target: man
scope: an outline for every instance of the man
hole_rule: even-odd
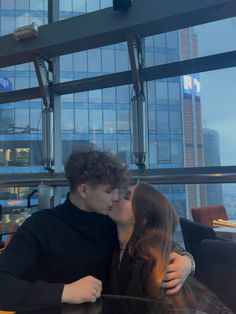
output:
[[[70,185],[70,192],[64,204],[35,213],[20,227],[5,251],[0,257],[0,309],[5,310],[27,310],[51,306],[56,306],[62,303],[72,303],[95,302],[102,292],[109,292],[109,285],[108,274],[113,248],[117,240],[115,224],[106,216],[117,196],[116,189],[127,181],[128,175],[126,167],[115,159],[111,154],[98,151],[91,151],[83,152],[75,151],[70,156],[65,166],[65,173]],[[169,271],[165,279],[171,280],[164,284],[167,288],[172,287],[174,292],[179,290],[183,281],[190,274],[191,264],[188,257],[176,255],[171,257],[174,262],[170,266]]]

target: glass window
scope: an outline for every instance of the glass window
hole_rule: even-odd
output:
[[[3,10],[12,10],[14,9],[15,1],[16,0],[1,0],[1,4],[0,2],[1,7],[0,8]]]
[[[116,72],[115,71],[115,64],[114,49],[102,49],[102,71],[108,73]]]
[[[73,69],[73,55],[69,54],[69,55],[60,56],[60,70],[63,71],[72,71]]]
[[[75,96],[75,101],[77,102],[84,103],[88,103],[88,92],[82,92],[74,94]]]
[[[27,25],[31,24],[30,23],[29,14],[27,13],[21,16],[17,16],[15,20],[16,26],[16,28]]]
[[[30,148],[26,147],[28,148],[16,148],[15,151],[15,166],[26,166],[30,165]]]
[[[130,97],[129,90],[129,86],[125,85],[123,86],[119,86],[116,88],[117,92],[117,102],[120,103],[130,103]]]
[[[181,116],[181,112],[179,111],[170,111],[169,115],[170,117],[170,134],[181,134],[182,132],[182,127]]]
[[[168,99],[167,82],[165,81],[156,81],[156,102],[159,104],[167,104],[168,100]]]
[[[0,23],[1,21],[1,35],[4,35],[12,33],[15,31],[15,21],[14,17],[10,16],[1,16]]]
[[[116,111],[114,110],[105,110],[103,111],[104,127],[104,133],[115,133],[116,131]]]
[[[101,2],[101,8],[111,7],[112,5],[112,0],[100,0]]]
[[[72,10],[72,0],[60,0],[59,3],[60,11],[64,11],[71,12]]]
[[[223,52],[232,51],[236,49],[236,43],[232,39],[234,35],[236,26],[236,17],[231,18],[204,24],[194,27],[193,32],[195,36],[198,43],[198,50],[199,56],[221,53]]]
[[[88,92],[89,94],[89,102],[92,103],[101,103],[102,97],[102,91],[100,90],[93,90]]]
[[[34,141],[30,142],[30,148],[31,146],[30,155],[31,160],[30,163],[32,165],[42,165],[43,157],[42,141],[40,140],[36,140],[38,141]]]
[[[156,111],[154,110],[149,110],[148,113],[148,117],[149,117],[148,121],[149,131],[156,131],[157,127]]]
[[[86,0],[72,0],[73,6],[73,12],[84,12],[82,13],[86,12]]]
[[[115,103],[115,88],[113,87],[111,88],[109,88],[103,89],[103,103]]]
[[[179,83],[169,82],[168,83],[169,100],[169,104],[180,104],[180,88]]]
[[[29,10],[29,0],[17,0],[16,3],[16,10]]]
[[[126,131],[126,132],[130,130],[130,119],[129,110],[117,110],[117,127],[118,131]]]
[[[10,133],[14,132],[14,110],[12,109],[0,109],[0,133]]]
[[[87,12],[90,12],[95,11],[99,9],[99,0],[87,0]]]
[[[147,103],[150,104],[155,104],[156,100],[155,91],[155,82],[153,81],[148,81],[147,84],[147,94],[146,92],[147,98]]]
[[[178,141],[171,141],[171,161],[174,163],[183,163],[183,146],[182,142]]]
[[[15,132],[24,133],[29,133],[29,110],[23,109],[15,109]]]
[[[127,71],[129,68],[129,62],[128,51],[126,50],[116,49],[115,53],[116,67],[116,72],[118,72]]]
[[[61,126],[62,132],[71,133],[74,131],[74,110],[72,109],[62,109],[61,112]]]
[[[150,138],[149,143],[149,161],[150,165],[155,164],[153,165],[157,164],[158,160],[157,162],[157,141],[155,140],[151,140]]]
[[[167,56],[166,52],[162,53],[163,52],[157,52],[159,51],[155,52],[154,57],[154,59],[155,65],[159,65],[167,63]]]
[[[166,42],[167,48],[173,48],[178,49],[178,31],[174,31],[166,33]]]
[[[164,33],[156,35],[153,36],[154,40],[154,46],[157,47],[165,48],[166,46],[166,34]]]
[[[16,90],[21,89],[29,88],[29,77],[16,77],[15,80],[15,88]]]
[[[88,110],[86,109],[76,109],[75,112],[75,129],[76,133],[88,133]]]
[[[73,54],[74,60],[74,70],[80,72],[86,72],[88,71],[87,60],[87,51],[84,51],[76,53]]]
[[[40,109],[30,109],[30,124],[31,132],[35,132],[42,131],[42,110]]]
[[[30,9],[34,11],[42,10],[44,9],[44,5],[43,1],[34,0],[30,0]],[[45,10],[47,10],[47,8],[45,5]],[[49,1],[51,0],[48,0],[45,2]]]
[[[157,133],[160,134],[169,134],[169,118],[168,111],[158,111],[157,114]]]
[[[95,132],[97,131],[102,132],[103,128],[102,117],[102,110],[90,109],[89,112],[89,131],[91,132]]]
[[[147,67],[154,66],[155,63],[154,58],[154,54],[155,53],[146,51],[145,54],[145,66]]]
[[[158,155],[158,161],[161,163],[170,163],[170,145],[169,141],[160,141],[160,139],[157,143]]]
[[[128,165],[131,163],[131,156],[130,139],[125,140],[125,139],[121,140],[118,140],[118,149],[117,156],[119,159],[120,160]]]
[[[91,72],[101,72],[101,49],[99,48],[95,49],[93,49],[88,51],[88,71]]]

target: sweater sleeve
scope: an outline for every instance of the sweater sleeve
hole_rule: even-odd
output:
[[[49,283],[41,281],[31,282],[24,280],[24,275],[30,268],[33,263],[45,248],[47,241],[47,232],[45,224],[40,214],[32,214],[19,229],[14,236],[7,248],[0,257],[0,310],[29,310],[52,306],[56,306],[61,304],[61,297],[64,285],[65,284],[59,284]]]

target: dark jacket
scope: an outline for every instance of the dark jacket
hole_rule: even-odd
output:
[[[27,219],[14,236],[11,242],[5,251],[0,257],[0,310],[25,310],[60,305],[63,288],[65,283],[70,283],[88,275],[92,275],[103,281],[103,287],[105,292],[107,291],[110,265],[114,243],[117,241],[115,225],[108,217],[94,213],[88,213],[76,207],[67,199],[65,203],[54,208],[37,212]]]

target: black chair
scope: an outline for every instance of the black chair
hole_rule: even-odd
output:
[[[206,239],[202,241],[199,247],[198,271],[196,275],[197,279],[203,283],[211,290],[216,294],[221,301],[229,307],[232,311],[236,313],[236,298],[235,294],[236,288],[236,242],[231,241],[211,240]]]
[[[183,217],[180,217],[180,225],[186,250],[192,254],[194,258],[196,263],[196,267],[198,267],[198,254],[199,246],[202,240],[207,239],[216,239],[216,235],[214,230],[210,227],[206,225],[194,222],[190,220]]]

